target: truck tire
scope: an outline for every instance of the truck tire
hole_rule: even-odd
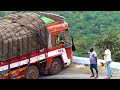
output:
[[[38,79],[39,77],[39,71],[37,67],[33,65],[32,65],[26,69],[25,78],[28,79]]]
[[[50,75],[53,75],[59,73],[61,70],[62,66],[61,62],[59,58],[53,58],[52,62],[51,63],[50,67],[48,71]]]

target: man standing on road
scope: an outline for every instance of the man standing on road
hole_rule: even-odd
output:
[[[90,54],[89,59],[90,57],[90,69],[92,73],[92,76],[89,77],[94,77],[93,67],[95,69],[96,73],[96,77],[94,78],[98,78],[98,74],[97,63],[97,55],[93,48],[91,48],[89,52],[85,53],[81,53],[84,54]]]
[[[110,66],[111,61],[112,62],[111,56],[111,52],[108,47],[109,46],[104,46],[104,50],[105,50],[103,55],[104,57],[104,59],[106,63],[107,72],[108,76],[107,78],[111,78],[112,76],[112,72]]]

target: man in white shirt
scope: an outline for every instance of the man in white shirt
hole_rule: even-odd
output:
[[[104,46],[104,51],[105,49],[104,53],[103,57],[104,55],[104,59],[106,63],[107,72],[108,76],[107,78],[111,78],[112,76],[112,72],[110,66],[111,60],[112,62],[111,56],[111,52],[108,48],[108,46]]]
[[[89,59],[90,57],[90,69],[92,73],[92,76],[90,77],[94,77],[93,67],[96,71],[96,77],[94,78],[98,78],[98,74],[97,63],[97,55],[93,48],[91,48],[89,52],[85,53],[81,53],[84,54],[90,54]]]

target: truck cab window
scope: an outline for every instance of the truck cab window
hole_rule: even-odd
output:
[[[59,41],[58,44],[64,44],[65,40],[64,39],[64,32],[62,32],[58,34]]]
[[[71,40],[72,42],[71,37],[69,30],[68,29],[64,31],[66,32],[64,33],[65,35],[64,34],[65,38],[65,46],[66,48],[71,46],[72,44]]]

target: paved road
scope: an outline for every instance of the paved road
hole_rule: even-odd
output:
[[[39,80],[40,79],[93,79],[95,78],[90,78],[91,73],[89,69],[89,66],[83,66],[75,64],[71,64],[70,66],[64,69],[59,73],[55,75],[51,75],[50,77],[50,75],[46,76],[40,76]],[[100,67],[99,68],[99,75],[98,79],[105,79],[107,74],[105,69],[104,69]],[[112,69],[113,73],[113,77],[110,79],[120,79],[120,71]]]

